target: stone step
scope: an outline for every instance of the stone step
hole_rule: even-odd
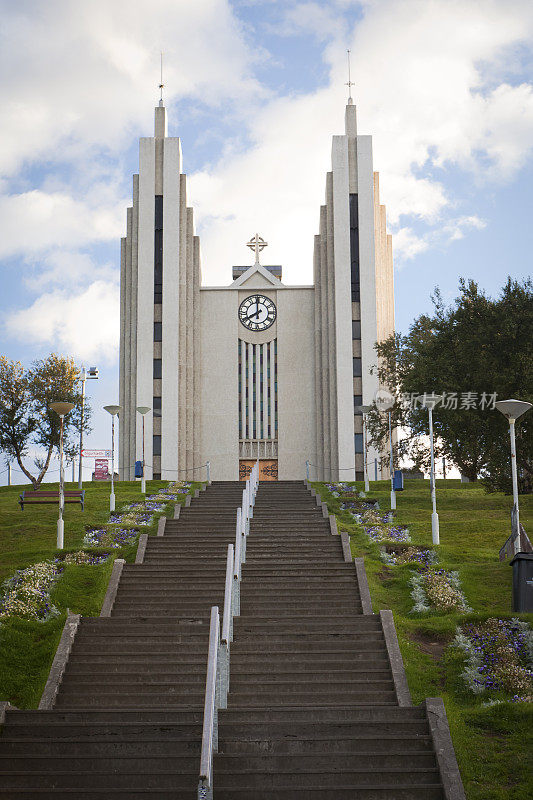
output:
[[[327,753],[355,754],[362,757],[369,755],[374,757],[392,753],[399,755],[430,753],[434,756],[431,736],[405,734],[401,735],[385,734],[373,737],[356,734],[354,728],[352,737],[348,737],[348,732],[339,732],[337,728],[329,734],[321,729],[312,735],[307,731],[300,731],[296,736],[282,731],[277,739],[275,733],[269,736],[258,731],[255,737],[250,733],[250,738],[242,738],[238,732],[235,739],[224,725],[219,728],[219,752],[228,755],[241,753],[262,755],[275,754],[314,754],[321,755]]]
[[[177,758],[181,756],[188,755],[198,758],[201,748],[201,730],[196,733],[194,740],[189,732],[186,738],[173,737],[161,738],[126,738],[118,740],[114,737],[102,734],[96,738],[95,733],[90,737],[81,735],[75,741],[72,737],[52,740],[45,738],[25,738],[11,739],[4,736],[2,740],[2,753],[9,756],[23,756],[30,750],[33,757],[38,756],[55,756],[59,751],[64,757],[87,756],[125,757],[130,756],[145,758],[153,756]]]
[[[338,772],[311,768],[306,771],[297,772],[280,770],[248,772],[239,767],[237,772],[226,771],[221,767],[225,757],[216,757],[215,773],[217,781],[217,796],[219,790],[241,788],[254,789],[298,788],[333,787],[347,785],[363,787],[379,784],[397,787],[404,785],[428,785],[439,786],[440,776],[437,769],[380,769],[378,776],[375,769],[362,767],[358,769],[346,767]],[[392,794],[391,800],[396,800],[397,795]]]
[[[171,770],[181,775],[188,774],[198,774],[198,757],[195,753],[184,755],[180,753],[173,756],[170,763],[167,756],[152,755],[144,758],[140,753],[129,756],[120,756],[108,757],[104,755],[74,755],[68,756],[55,754],[42,756],[26,754],[22,755],[0,756],[0,771],[3,783],[6,775],[19,773],[44,775],[62,773],[66,775],[94,771],[108,774],[113,773],[127,775],[134,772],[143,777],[151,777]]]
[[[203,712],[187,709],[181,710],[153,709],[137,710],[126,709],[118,711],[84,710],[45,710],[6,711],[6,726],[30,730],[37,725],[60,726],[65,724],[86,726],[95,725],[112,725],[130,728],[137,726],[140,730],[144,730],[146,726],[163,726],[170,729],[184,725],[203,726]]]
[[[119,673],[125,681],[128,675],[135,675],[139,673],[146,674],[146,667],[148,663],[157,675],[169,675],[181,674],[185,669],[193,672],[198,669],[203,670],[204,680],[207,661],[207,657],[198,656],[196,661],[189,653],[184,653],[183,661],[167,659],[163,661],[155,661],[151,658],[143,660],[139,659],[132,660],[130,655],[120,657],[108,658],[95,662],[94,659],[72,657],[68,663],[68,676],[88,676],[107,672],[110,676]]]
[[[382,669],[389,664],[385,647],[380,651],[361,653],[354,653],[341,658],[339,652],[317,654],[304,651],[288,653],[271,653],[243,654],[237,649],[231,653],[231,675],[242,674],[253,674],[265,670],[274,670],[278,673],[283,672],[294,672],[296,666],[303,671],[323,670],[327,669],[330,674],[339,671],[348,671],[352,669]]]
[[[254,707],[260,704],[274,707],[285,706],[289,703],[298,706],[336,705],[344,707],[347,702],[363,705],[393,705],[397,702],[395,692],[383,690],[372,692],[368,690],[360,691],[353,689],[348,691],[344,688],[336,692],[332,691],[319,692],[316,687],[311,687],[308,693],[295,691],[284,693],[277,691],[257,690],[235,692],[231,690],[228,697],[228,707],[232,708],[234,704],[244,707]]]
[[[381,669],[376,668],[370,673],[366,664],[356,669],[342,670],[325,670],[318,665],[311,669],[278,670],[269,663],[269,669],[262,672],[245,669],[237,670],[231,663],[231,692],[248,687],[255,687],[259,682],[262,686],[274,685],[286,688],[297,686],[301,689],[309,688],[309,684],[317,685],[328,684],[332,687],[342,684],[350,683],[368,685],[375,682],[385,681],[389,684],[392,678],[389,666]]]
[[[24,771],[19,773],[15,772],[5,772],[2,776],[2,800],[8,798],[7,791],[15,788],[34,791],[36,786],[42,789],[53,789],[56,797],[58,790],[69,788],[75,790],[82,789],[86,791],[98,789],[108,791],[112,789],[128,790],[124,796],[131,800],[131,790],[138,790],[142,787],[158,790],[165,789],[175,791],[179,789],[196,790],[198,779],[198,758],[188,773],[169,770],[168,758],[165,772],[148,772],[144,773],[136,771],[125,770],[123,774],[112,772],[101,772],[87,765],[87,771],[71,771],[59,772],[57,769],[48,773]],[[80,795],[77,790],[73,796],[79,799]]]
[[[373,773],[375,782],[376,773],[380,775],[389,771],[400,772],[401,774],[414,772],[418,777],[421,772],[427,771],[434,774],[436,770],[436,759],[434,753],[393,753],[389,751],[375,754],[370,753],[358,754],[347,752],[322,754],[318,752],[309,754],[304,753],[288,754],[268,754],[256,755],[248,753],[240,754],[223,753],[217,760],[216,769],[217,785],[223,782],[222,775],[227,774],[235,774],[238,768],[239,774],[260,773],[268,775],[285,773],[290,774],[314,773],[321,772],[343,774],[352,770],[364,773],[364,780],[371,782]]]
[[[352,784],[348,785],[344,774],[333,789],[328,785],[322,785],[318,779],[315,786],[280,788],[263,788],[253,787],[253,800],[445,800],[444,791],[440,783],[408,785],[399,786],[395,783],[387,784],[381,782],[371,787],[364,787]],[[217,800],[250,800],[250,787],[237,787],[225,788],[217,785],[216,794]]]
[[[92,691],[87,695],[76,692],[66,695],[58,694],[56,704],[57,709],[68,708],[88,709],[95,708],[107,709],[167,708],[178,710],[194,709],[199,710],[203,708],[205,698],[204,691],[198,693],[186,692],[180,693],[176,690],[164,691],[160,688],[157,694],[154,686],[154,692],[135,693],[131,692],[118,694],[114,692],[110,693],[100,692],[96,694]]]

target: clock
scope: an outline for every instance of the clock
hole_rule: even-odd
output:
[[[273,301],[259,293],[248,297],[239,305],[239,318],[242,325],[251,331],[262,331],[270,327],[274,322],[276,318],[276,307]]]

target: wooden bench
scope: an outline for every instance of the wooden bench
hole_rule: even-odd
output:
[[[24,490],[20,496],[19,502],[22,511],[25,504],[50,504],[59,505],[59,490],[54,490],[50,491],[42,490],[35,491],[29,490]],[[80,503],[82,511],[84,510],[84,502],[85,490],[69,490],[64,492],[64,504]]]

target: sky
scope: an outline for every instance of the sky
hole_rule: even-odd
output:
[[[473,278],[491,295],[497,295],[508,274],[519,280],[529,276],[533,240],[533,4],[528,0],[326,0],[317,3],[288,0],[91,0],[91,4],[69,0],[0,0],[0,93],[3,123],[0,132],[0,353],[28,364],[53,352],[73,356],[80,365],[97,365],[101,378],[86,385],[95,416],[87,447],[109,447],[110,421],[102,407],[118,399],[119,257],[133,175],[138,169],[138,137],[153,135],[153,113],[158,101],[160,52],[164,53],[164,94],[171,136],[181,136],[189,202],[194,206],[196,232],[200,235],[203,282],[207,285],[229,284],[232,264],[252,263],[253,257],[244,244],[257,232],[269,242],[262,262],[283,265],[284,283],[312,283],[312,249],[330,161],[332,135],[342,133],[347,94],[347,52],[350,48],[359,133],[373,135],[374,168],[380,172],[381,203],[385,203],[394,247],[396,328],[405,333],[416,316],[431,310],[431,294],[437,285],[448,303],[457,296],[459,277]]]

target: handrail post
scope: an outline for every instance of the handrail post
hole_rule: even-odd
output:
[[[241,565],[241,549],[243,537],[241,527],[241,516],[239,513],[242,509],[238,509],[237,513],[236,532],[233,574],[233,612],[234,616],[240,616],[240,587]]]
[[[232,543],[229,543],[227,553],[226,575],[224,605],[222,635],[222,641],[228,644],[233,640],[233,629],[232,620],[233,616],[232,599],[232,584],[234,561],[234,547]]]
[[[220,639],[219,626],[219,613],[217,605],[211,608],[208,658],[205,695],[199,782],[198,787],[198,800],[210,800],[213,795],[213,778],[212,780],[213,751],[218,749],[218,721],[219,689],[217,677],[218,657]]]
[[[210,473],[210,461],[207,461],[206,464],[206,470],[207,484],[210,485],[211,485]]]
[[[310,472],[309,468],[310,464],[309,460],[306,460],[306,478],[308,482],[310,479]]]

